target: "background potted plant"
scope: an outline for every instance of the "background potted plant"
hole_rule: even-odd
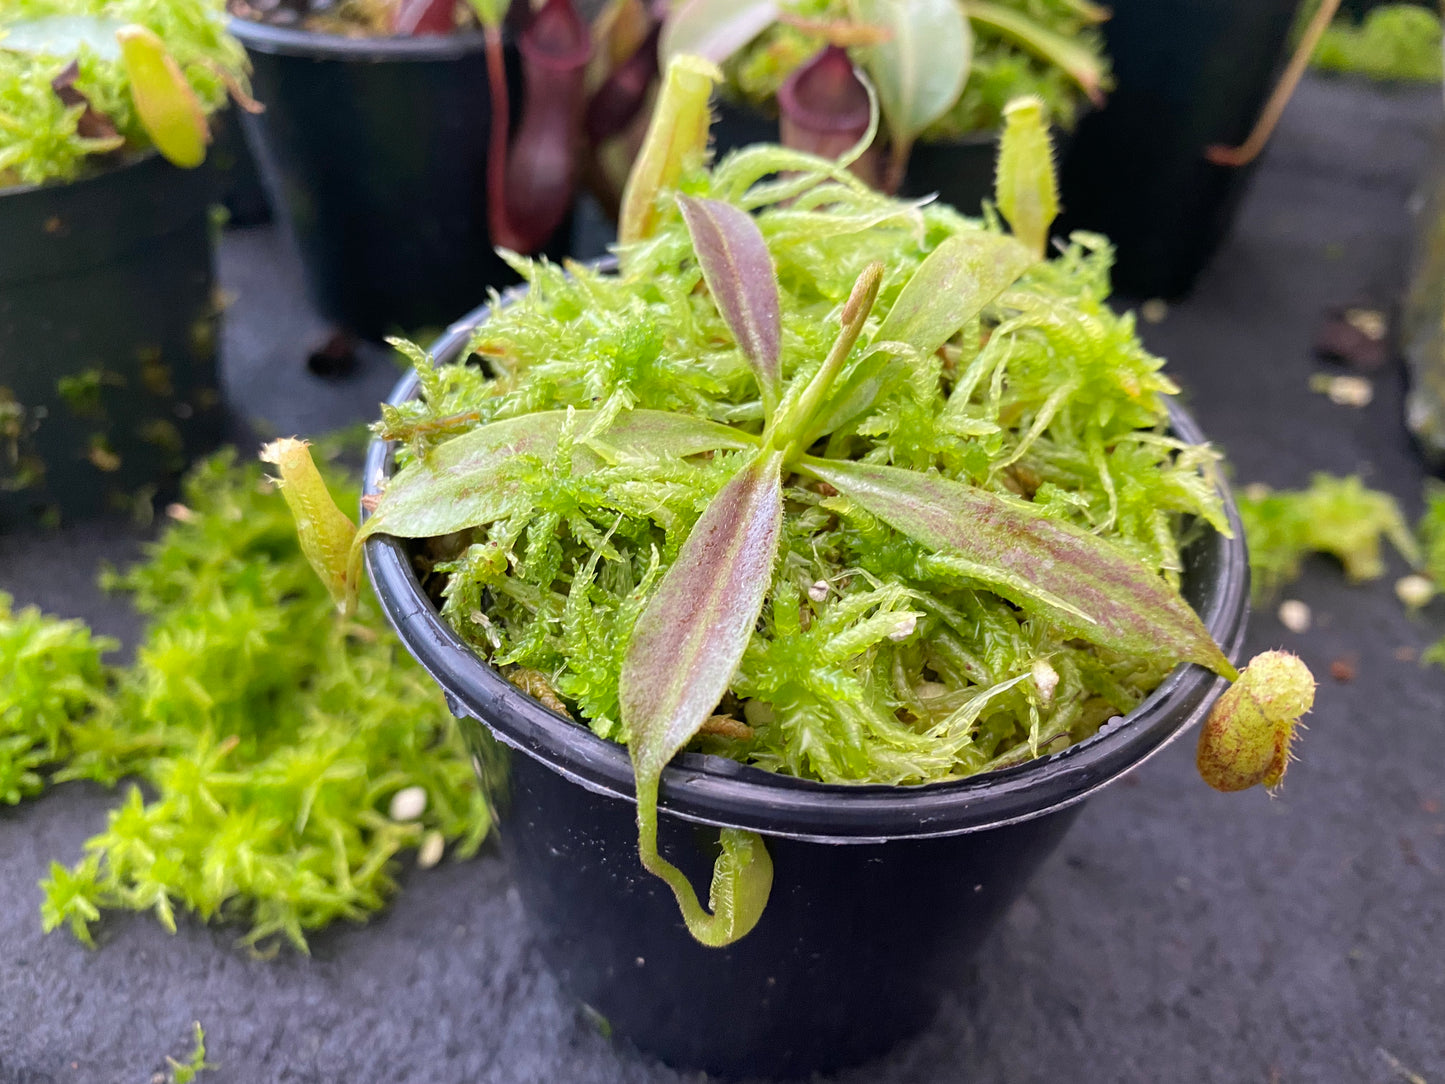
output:
[[[1302,40],[1279,92],[1269,101],[1300,0],[1116,0],[1104,32],[1115,81],[1107,109],[1084,119],[1061,164],[1066,226],[1103,232],[1119,247],[1114,279],[1121,292],[1140,297],[1176,297],[1187,292],[1229,228],[1254,159],[1340,1],[1324,0]]]
[[[333,5],[232,0],[233,28],[251,53],[257,94],[270,108],[248,123],[253,144],[277,206],[284,207],[300,248],[310,292],[323,314],[352,331],[377,339],[390,330],[442,325],[489,287],[516,279],[496,250],[565,252],[570,244],[568,225],[578,186],[585,179],[612,203],[629,162],[624,139],[655,81],[655,20],[640,6],[611,8],[591,30],[568,0],[551,0],[539,8],[497,0],[403,0]]]
[[[216,441],[220,404],[215,368],[218,311],[213,296],[208,175],[197,168],[206,157],[209,116],[225,103],[229,89],[244,97],[244,53],[226,33],[219,7],[203,0],[18,0],[0,13],[0,237],[0,465],[0,526],[129,507],[140,491],[171,484],[192,454]]]
[[[1055,196],[1040,103],[1011,106],[999,169],[998,207],[1014,232],[876,194],[845,170],[872,131],[839,164],[775,147],[751,147],[704,171],[710,65],[675,60],[623,204],[619,269],[525,266],[530,289],[455,326],[438,361],[480,356],[483,365],[434,367],[423,351],[385,413],[366,468],[368,518],[359,532],[331,502],[300,440],[268,445],[312,562],[344,608],[356,597],[363,547],[385,611],[464,719],[508,858],[549,959],[573,992],[639,1045],[675,1063],[727,1072],[800,1073],[868,1058],[924,1023],[963,960],[1066,828],[1077,801],[1134,766],[1207,712],[1223,678],[1233,681],[1201,733],[1200,772],[1224,790],[1281,780],[1294,722],[1312,703],[1314,683],[1297,659],[1269,652],[1241,676],[1226,657],[1242,636],[1248,582],[1236,518],[1192,421],[1165,401],[1174,388],[1106,304],[1108,249],[1076,241],[1054,261],[1044,259]],[[708,910],[692,887],[712,867]]]
[[[852,76],[850,60],[859,66],[877,91],[884,124],[878,149],[859,163],[864,175],[887,191],[919,196],[937,192],[945,202],[972,214],[990,192],[1003,106],[1014,97],[1032,95],[1043,101],[1050,121],[1061,132],[1071,130],[1087,104],[1101,105],[1110,80],[1097,26],[1108,17],[1107,9],[1084,0],[747,0],[686,0],[672,9],[661,37],[663,60],[686,51],[723,65],[722,122],[717,133],[721,148],[757,141],[777,141],[831,157],[852,144],[869,124],[867,94]]]

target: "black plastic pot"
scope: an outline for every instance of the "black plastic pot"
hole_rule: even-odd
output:
[[[253,68],[253,92],[266,111],[241,118],[276,210],[288,220],[298,243],[311,298],[324,316],[366,337],[443,326],[490,287],[514,282],[517,278],[495,253],[487,226],[486,177],[490,103],[481,32],[409,38],[347,38],[232,19],[229,28],[246,46]],[[514,115],[521,82],[512,70]],[[567,248],[567,227],[563,225],[558,252]]]
[[[169,492],[191,458],[219,442],[223,423],[215,364],[219,316],[213,295],[211,201],[214,183],[207,169],[181,171],[154,154],[73,183],[0,189],[0,402],[0,528],[135,509],[137,498]]]
[[[226,226],[247,227],[268,223],[272,217],[270,203],[252,152],[244,137],[236,106],[230,106],[214,115],[212,125],[213,141],[208,155],[217,176],[220,201],[227,211]]]
[[[704,949],[688,935],[669,891],[638,864],[632,771],[625,750],[533,701],[482,662],[440,618],[414,575],[407,549],[399,540],[378,536],[365,544],[368,569],[384,610],[409,650],[441,685],[471,744],[509,866],[544,954],[566,988],[638,1047],[678,1066],[732,1075],[796,1076],[862,1062],[928,1024],[944,992],[959,986],[969,956],[1064,834],[1083,799],[1135,767],[1203,716],[1222,682],[1196,666],[1181,666],[1133,713],[1072,748],[1029,764],[956,782],[913,787],[826,785],[778,775],[712,756],[681,754],[663,774],[660,802],[661,849],[705,889],[717,846],[716,825],[763,833],[776,870],[771,899],[755,931],[727,949]],[[1242,536],[1230,502],[1235,540],[1210,533],[1187,551],[1186,593],[1226,652],[1237,652],[1245,631],[1248,573]],[[457,361],[472,328],[488,316],[484,306],[456,325],[433,347],[439,362]],[[366,490],[375,493],[392,466],[392,446],[373,442],[365,469]],[[1187,440],[1202,440],[1193,421],[1176,408],[1173,428]],[[394,390],[394,404],[415,395],[416,380],[408,376]]]
[[[1114,282],[1121,292],[1140,297],[1177,297],[1187,292],[1226,234],[1251,170],[1210,165],[1203,153],[1212,144],[1238,145],[1251,130],[1272,88],[1299,0],[1115,0],[1104,30],[1117,84],[1104,108],[1084,118],[1061,165],[1063,228],[1101,231],[1118,246]]]

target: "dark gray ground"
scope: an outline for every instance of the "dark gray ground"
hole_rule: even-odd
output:
[[[1385,582],[1352,588],[1323,560],[1290,593],[1315,608],[1314,631],[1293,636],[1267,611],[1254,619],[1248,650],[1289,645],[1324,675],[1335,658],[1352,659],[1359,675],[1348,685],[1325,680],[1299,762],[1280,797],[1215,795],[1193,776],[1191,741],[1181,742],[1094,800],[983,953],[975,992],[945,1008],[925,1035],[842,1080],[859,1084],[1061,1081],[1371,1082],[1445,1080],[1445,674],[1396,657],[1445,634],[1445,615],[1407,619]],[[314,938],[314,957],[255,961],[234,945],[235,933],[185,923],[174,937],[144,916],[113,921],[99,952],[39,931],[37,882],[51,860],[73,861],[112,801],[103,791],[71,784],[24,808],[0,811],[0,1083],[145,1082],[188,1049],[191,1020],[205,1024],[217,1083],[461,1084],[465,1082],[660,1082],[691,1079],[601,1039],[571,1006],[542,967],[496,857],[413,875],[390,913],[369,925]],[[1417,511],[1422,474],[1400,423],[1401,380],[1393,367],[1377,379],[1377,401],[1365,411],[1336,406],[1307,389],[1311,338],[1322,307],[1357,301],[1390,303],[1401,285],[1410,229],[1407,204],[1440,127],[1439,89],[1395,93],[1313,80],[1290,108],[1230,239],[1193,297],[1143,332],[1151,348],[1168,355],[1202,424],[1230,452],[1237,480],[1303,485],[1312,470],[1358,471]],[[228,235],[221,254],[223,279],[236,296],[225,344],[231,401],[282,431],[312,431],[371,412],[395,373],[377,357],[346,383],[326,384],[302,372],[299,359],[320,328],[288,298],[296,272],[273,232]],[[105,600],[89,583],[96,560],[126,560],[137,544],[127,529],[90,527],[50,536],[0,538],[0,589],[120,635],[134,630],[123,602]]]

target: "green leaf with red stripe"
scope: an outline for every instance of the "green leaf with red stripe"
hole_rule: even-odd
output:
[[[708,288],[724,320],[757,377],[767,417],[771,417],[780,397],[781,376],[780,359],[781,325],[778,283],[769,250],[758,226],[746,211],[716,200],[679,196],[677,200]]]
[[[897,530],[952,561],[955,567],[1026,610],[1043,612],[1066,632],[1103,647],[1149,659],[1193,661],[1231,679],[1237,674],[1194,611],[1172,586],[1120,548],[1068,523],[1049,518],[1028,503],[937,476],[887,466],[809,458],[802,468]]]

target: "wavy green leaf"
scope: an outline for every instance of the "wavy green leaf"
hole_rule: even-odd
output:
[[[780,359],[781,321],[776,274],[766,242],[751,215],[730,205],[716,200],[678,196],[678,202],[707,285],[724,320],[757,377],[767,417],[771,417],[780,395],[781,377]]]
[[[904,160],[914,140],[960,98],[971,64],[973,45],[971,30],[955,0],[855,0],[858,19],[887,30],[889,39],[863,52],[864,64],[875,86],[893,144],[892,153],[895,161]]]
[[[125,24],[120,20],[98,16],[70,15],[56,15],[27,19],[12,23],[0,23],[0,50],[63,59],[76,58],[83,48],[88,48],[98,57],[107,61],[120,58],[120,48],[115,35]]]
[[[1174,588],[1140,562],[1111,543],[1064,522],[1047,517],[1028,503],[936,476],[882,465],[808,458],[802,468],[899,531],[950,559],[953,567],[1025,609],[1042,610],[1068,633],[1109,649],[1149,659],[1193,661],[1231,679],[1237,675],[1196,614]]]
[[[955,235],[942,242],[921,264],[905,286],[872,339],[876,343],[905,343],[927,356],[938,349],[1016,281],[1035,260],[1015,239],[980,232]],[[890,353],[878,349],[863,359],[845,381],[838,385],[829,404],[810,432],[810,441],[844,426],[868,409],[881,389],[884,370],[891,359]]]
[[[736,833],[714,871],[713,914],[704,912],[688,879],[657,851],[657,796],[662,769],[694,737],[727,691],[756,625],[770,584],[782,526],[781,453],[771,452],[752,460],[721,489],[702,515],[635,625],[620,674],[620,704],[636,781],[640,855],[644,866],[671,886],[690,930],[702,944],[725,945],[748,933],[761,914],[771,880],[771,864],[761,842]]]
[[[986,0],[961,0],[964,12],[970,20],[987,26],[1060,69],[1070,77],[1097,107],[1104,104],[1103,86],[1104,70],[1100,57],[1083,44],[1049,29],[1020,12],[1004,5]]]
[[[500,516],[520,483],[497,471],[507,460],[524,455],[548,458],[560,440],[569,411],[547,411],[494,422],[469,431],[438,446],[429,456],[407,464],[390,480],[371,517],[363,524],[358,541],[377,533],[413,538],[440,536],[484,524]],[[611,454],[677,458],[714,450],[747,448],[752,444],[747,434],[716,422],[659,411],[637,410],[624,413],[601,433],[574,448],[572,470],[579,474],[599,468]],[[572,423],[584,434],[597,413],[575,410]]]

